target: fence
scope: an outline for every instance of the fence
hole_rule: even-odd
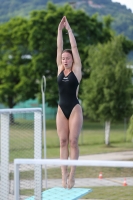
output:
[[[121,199],[128,200],[132,200],[132,196],[133,192],[132,190],[133,182],[133,162],[129,161],[111,161],[89,160],[70,160],[48,159],[16,159],[15,162],[15,200],[21,199],[24,200],[52,200],[56,199],[61,200],[74,200],[78,199],[84,195],[88,193],[88,196],[84,199],[101,199],[116,200],[116,199],[123,200]],[[31,174],[28,167],[31,166],[31,172],[33,172],[34,166],[38,166],[47,166],[48,172],[48,188],[46,191],[43,186],[43,178],[41,188],[37,181],[35,181],[34,176],[24,176],[24,172],[22,171],[22,167],[25,166],[25,171],[27,166],[28,174]],[[70,167],[72,166],[76,166],[76,170],[77,172],[75,176],[75,184],[74,188],[70,189],[66,189],[62,188],[62,184],[60,169],[62,165]],[[38,189],[38,193],[36,193],[37,187]]]
[[[0,112],[0,162],[1,166],[0,171],[0,194],[1,200],[5,200],[9,199],[9,193],[12,194],[14,193],[14,187],[12,181],[13,170],[14,168],[13,162],[14,158],[32,158],[41,159],[42,157],[42,137],[43,139],[42,130],[42,109],[40,108],[26,108],[24,109],[1,109]],[[42,175],[41,174],[41,170],[40,166],[35,168],[35,172],[37,178]],[[31,115],[32,120],[26,121],[23,119],[23,115]],[[18,114],[19,116],[18,120],[14,119],[14,116],[17,116]],[[12,198],[10,199],[13,199],[13,195]]]

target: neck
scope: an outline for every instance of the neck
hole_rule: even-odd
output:
[[[65,68],[64,71],[67,73],[73,70],[71,69],[73,68],[67,68],[69,69]]]
[[[67,76],[68,76],[69,72],[70,74],[72,70],[70,69],[64,69],[64,75]]]

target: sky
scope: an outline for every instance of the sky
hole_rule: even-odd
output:
[[[121,3],[121,4],[126,6],[126,7],[131,9],[133,14],[133,0],[112,0],[112,2],[116,2]]]

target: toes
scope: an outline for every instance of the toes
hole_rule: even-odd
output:
[[[73,188],[75,183],[75,179],[74,178],[70,179],[69,177],[68,186],[69,189]]]

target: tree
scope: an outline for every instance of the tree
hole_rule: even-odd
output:
[[[67,16],[72,27],[77,41],[79,51],[83,65],[83,77],[84,79],[89,76],[90,71],[88,59],[88,51],[90,44],[104,43],[110,40],[113,36],[113,32],[111,28],[110,28],[112,20],[110,16],[107,16],[103,22],[98,21],[98,15],[88,16],[84,11],[80,10],[75,10],[68,4],[58,7],[51,3],[48,3],[45,10],[37,11],[33,11],[28,19],[22,18],[17,17],[4,24],[0,25],[0,59],[0,70],[1,68],[0,83],[1,83],[0,90],[1,97],[0,98],[0,102],[11,108],[20,101],[26,100],[30,98],[41,98],[40,91],[40,83],[43,75],[45,75],[47,80],[46,100],[50,106],[56,107],[58,100],[58,94],[56,80],[57,75],[56,58],[56,44],[57,30],[58,24],[63,15]],[[64,29],[64,48],[70,48],[70,45],[68,41],[68,36]],[[131,47],[130,42],[128,40],[124,43],[123,47],[127,52]],[[82,83],[80,92],[82,98]],[[30,59],[27,59],[27,55],[28,55]]]
[[[82,98],[84,111],[87,116],[93,119],[97,119],[105,121],[105,144],[109,146],[110,125],[112,120],[120,120],[126,117],[129,117],[132,111],[132,106],[131,102],[133,95],[133,87],[131,81],[131,70],[126,67],[126,56],[123,50],[122,43],[122,38],[123,37],[119,36],[104,44],[99,44],[96,46],[90,46],[88,61],[91,67],[90,72],[90,78],[83,81],[83,93]]]
[[[131,137],[133,142],[133,114],[130,118],[129,125],[127,130],[127,134],[130,139]]]
[[[105,25],[101,22],[98,21],[97,17],[99,16],[95,15],[91,17],[87,15],[84,11],[79,10],[75,10],[68,4],[61,7],[58,7],[51,3],[48,3],[46,10],[40,11],[33,11],[31,14],[29,24],[30,33],[29,38],[30,51],[32,52],[32,66],[37,73],[37,75],[39,81],[44,74],[47,80],[46,100],[50,106],[57,106],[58,98],[58,91],[56,82],[57,74],[56,57],[56,53],[57,45],[56,47],[57,30],[59,22],[63,15],[66,15],[70,23],[77,41],[79,51],[81,58],[81,60],[85,60],[85,55],[84,48],[90,44],[95,44],[99,42],[103,43],[111,39],[112,35],[110,28]],[[67,35],[65,29],[63,34],[64,40],[64,48],[70,48],[68,37],[68,33]],[[84,62],[83,72],[83,76],[86,76],[88,72],[88,64]]]
[[[12,19],[8,22],[0,26],[0,102],[4,104],[6,106],[10,108],[13,108],[20,100],[24,100],[29,98],[34,97],[34,96],[36,92],[34,88],[35,88],[34,80],[31,71],[32,71],[30,63],[31,63],[31,60],[27,59],[26,55],[30,54],[29,53],[28,46],[28,22],[26,19],[20,18],[15,18],[13,19]],[[10,115],[10,123],[14,123],[14,120],[13,115]]]
[[[21,57],[24,56],[22,55],[28,54],[28,37],[27,20],[20,18],[15,18],[0,26],[0,102],[9,107],[9,108],[13,108],[13,106],[17,104],[16,103],[20,101],[22,92],[18,89],[18,84],[20,83],[20,79],[23,78],[21,73],[22,69],[23,68],[27,65],[29,61],[26,59]]]
[[[102,24],[104,23],[97,21],[97,15],[90,17],[83,11],[79,10],[75,11],[71,6],[67,4],[64,6],[58,7],[51,3],[48,3],[46,10],[37,11],[33,11],[28,19],[17,17],[10,20],[10,21],[0,25],[0,59],[0,68],[1,72],[0,77],[0,102],[4,104],[10,108],[13,108],[19,101],[23,101],[31,98],[35,98],[40,95],[40,83],[43,75],[45,75],[47,80],[46,99],[47,102],[54,107],[57,106],[58,96],[56,80],[57,75],[56,58],[56,44],[57,30],[58,24],[63,15],[68,16],[70,24],[72,25],[73,29],[81,56],[82,59],[84,59],[84,48],[86,45],[93,44],[99,42],[104,42],[109,40],[112,36],[108,28]],[[70,45],[68,41],[68,36],[64,29],[64,48],[70,48]],[[87,70],[88,66],[84,64],[84,74],[87,74]]]

